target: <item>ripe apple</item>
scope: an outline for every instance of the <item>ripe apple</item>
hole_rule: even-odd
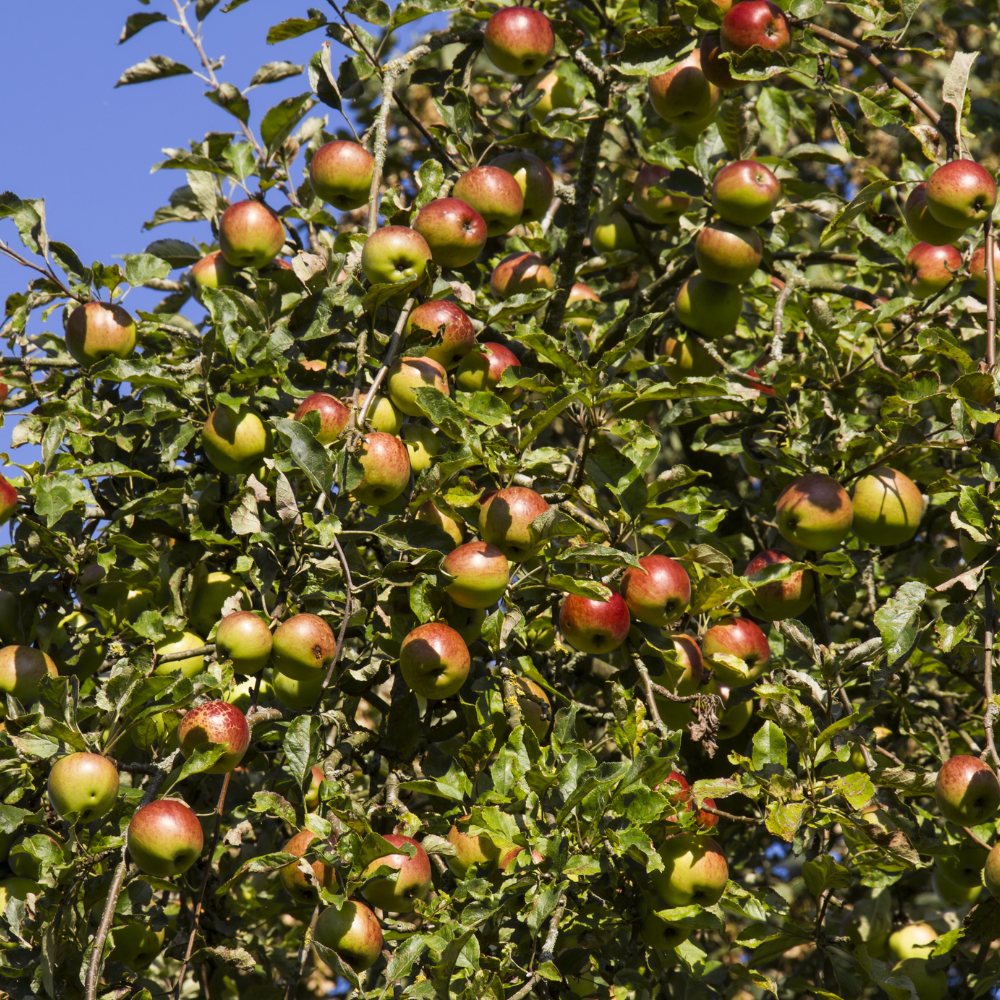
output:
[[[709,81],[702,70],[700,52],[696,48],[684,60],[664,73],[650,77],[648,84],[649,100],[657,114],[666,122],[698,123],[709,117],[718,105],[721,95],[719,88]]]
[[[520,362],[515,354],[501,343],[485,342],[480,345],[481,350],[474,350],[463,359],[456,372],[456,386],[463,391],[472,392],[491,390],[497,386],[505,370],[509,367],[520,367]],[[516,388],[513,394],[518,394]]]
[[[420,406],[414,395],[415,390],[422,388],[434,388],[450,396],[447,373],[442,365],[431,357],[404,357],[395,362],[388,374],[387,387],[389,398],[400,411],[410,416],[426,416],[425,412]]]
[[[391,435],[398,435],[403,424],[403,414],[395,406],[387,396],[377,395],[373,400],[367,415],[367,422],[374,430]]]
[[[425,277],[427,264],[432,258],[430,248],[422,235],[409,227],[390,225],[377,230],[368,237],[362,250],[361,265],[365,276],[372,285],[402,283],[409,288],[419,283]]]
[[[948,880],[961,887],[968,888],[982,885],[983,872],[989,853],[987,849],[978,845],[958,848],[951,856],[935,858],[936,869]]]
[[[671,170],[665,167],[645,163],[635,177],[632,190],[632,203],[641,214],[651,222],[658,225],[675,224],[682,215],[691,209],[696,198],[700,196],[701,182],[693,175],[686,171]]]
[[[271,657],[273,667],[278,671],[296,680],[305,680],[317,676],[325,677],[336,648],[336,640],[332,629],[325,620],[314,614],[302,613],[293,616],[280,624],[274,633]]]
[[[466,202],[456,197],[433,200],[420,209],[413,221],[412,228],[423,236],[430,248],[433,260],[441,267],[460,268],[469,264],[477,258],[487,240],[487,224],[479,212]]]
[[[733,77],[730,62],[720,57],[723,51],[721,39],[719,32],[709,32],[703,36],[700,44],[699,51],[702,70],[708,80],[722,91],[741,89],[746,83]]]
[[[635,231],[628,218],[619,211],[594,216],[589,235],[594,252],[603,255],[618,251],[636,251],[639,246]]]
[[[8,645],[0,649],[0,693],[12,695],[24,704],[37,699],[41,681],[46,676],[58,677],[58,671],[52,658],[40,650],[24,645]]]
[[[144,873],[162,878],[168,878],[185,873],[200,856],[204,843],[202,827],[196,815],[184,801],[173,798],[153,800],[135,812],[129,824],[127,832],[127,846],[132,859]]]
[[[918,243],[908,254],[906,260],[907,271],[906,282],[910,294],[919,299],[925,299],[943,290],[961,270],[963,264],[961,254],[951,245],[935,246],[925,243]]]
[[[408,423],[403,429],[402,435],[407,451],[411,468],[415,475],[431,466],[435,457],[441,453],[441,443],[439,439],[430,428]]]
[[[790,28],[782,9],[769,0],[743,0],[731,8],[723,19],[720,30],[721,42],[723,51],[741,54],[756,46],[770,52],[784,52],[790,48],[791,40]]]
[[[465,608],[487,608],[499,601],[505,592],[509,579],[509,561],[498,548],[483,541],[472,541],[459,546],[446,556],[440,567],[454,579],[444,589],[455,604]]]
[[[228,263],[238,268],[250,267],[260,269],[271,263],[281,250],[285,241],[285,231],[280,218],[271,208],[256,200],[245,200],[232,205],[223,213],[219,223],[219,240],[222,255]]]
[[[621,646],[627,638],[630,626],[629,610],[622,596],[617,591],[612,591],[610,598],[605,601],[591,599],[574,594],[567,595],[562,602],[559,615],[559,625],[565,639],[579,651],[594,654],[606,654]]]
[[[238,594],[246,596],[241,580],[233,574],[223,571],[210,571],[197,585],[191,607],[189,620],[192,626],[206,635],[210,634],[218,622],[226,601]]]
[[[742,294],[736,285],[713,281],[701,274],[695,274],[680,287],[675,300],[675,315],[681,324],[709,339],[715,340],[726,336],[734,331],[741,315],[743,303]]]
[[[697,693],[704,676],[702,653],[696,642],[690,636],[679,634],[671,637],[677,662],[673,663],[664,660],[662,672],[653,676],[652,680],[676,694],[685,696]],[[671,729],[684,729],[694,718],[694,711],[691,702],[676,702],[656,694],[656,702],[663,722]]]
[[[227,262],[220,251],[213,251],[202,258],[191,267],[190,276],[199,289],[229,287],[234,283],[237,269]]]
[[[691,786],[685,776],[678,771],[674,770],[668,776],[666,780],[655,787],[654,791],[659,791],[666,795],[671,804],[681,807],[683,811],[691,812],[694,808],[691,799]],[[719,817],[714,813],[699,809],[697,816],[697,821],[700,828],[705,831],[718,825]],[[711,808],[716,808],[714,799],[706,798],[703,803]],[[669,821],[675,823],[680,823],[678,816],[674,814]],[[679,788],[672,788],[670,783],[676,784]]]
[[[980,298],[985,299],[987,294],[986,265],[985,245],[981,245],[973,253],[970,259],[969,274],[976,282],[974,292]],[[994,241],[994,272],[995,280],[1000,281],[1000,247]]]
[[[316,925],[314,938],[318,943],[334,950],[345,963],[357,972],[362,972],[371,967],[381,955],[383,944],[383,933],[378,920],[372,910],[363,904],[347,899],[341,907],[329,906],[321,913]]]
[[[957,755],[943,763],[938,773],[935,785],[935,798],[939,809],[944,818],[960,826],[974,826],[989,820],[1000,806],[1000,785],[991,768],[979,758],[968,755]]]
[[[930,954],[938,937],[938,933],[930,924],[923,922],[909,924],[893,932],[888,939],[888,945],[891,955],[898,961],[914,958],[927,958]]]
[[[955,228],[943,225],[932,216],[928,208],[926,193],[927,183],[922,183],[915,186],[909,195],[903,209],[904,219],[910,231],[917,240],[935,246],[941,246],[954,243],[964,235],[966,227]]]
[[[309,166],[309,172],[312,188],[318,197],[342,211],[350,211],[368,203],[375,161],[373,156],[357,142],[336,140],[324,144],[313,156]]]
[[[769,621],[777,621],[799,617],[812,603],[815,592],[813,575],[803,570],[797,570],[782,579],[757,586],[755,596],[759,616]],[[792,562],[791,557],[780,551],[771,549],[763,551],[754,557],[747,566],[745,574],[753,584],[753,576],[769,566]]]
[[[381,876],[371,879],[362,889],[362,895],[372,905],[391,912],[408,913],[413,911],[416,900],[425,898],[431,887],[432,877],[429,859],[424,849],[416,840],[402,835],[391,834],[384,837],[393,847],[401,847],[405,844],[414,847],[416,852],[412,859],[404,853],[393,853],[374,860],[367,868],[366,875],[376,871],[384,865],[397,871],[397,875],[391,877]]]
[[[983,871],[983,883],[995,899],[1000,901],[1000,843],[991,849],[986,860]]]
[[[852,500],[854,534],[870,543],[885,546],[902,544],[914,537],[918,530],[925,506],[919,487],[904,474],[885,467],[878,467],[860,478],[856,483]]]
[[[770,656],[770,647],[766,636],[758,626],[749,619],[730,617],[709,628],[705,634],[702,646],[704,655],[727,654],[741,660],[745,666],[745,670],[720,662],[713,666],[717,681],[730,687],[746,686],[752,683],[762,674]]]
[[[500,9],[490,17],[483,38],[485,52],[494,65],[503,72],[518,76],[532,76],[550,59],[554,50],[554,35],[550,21],[542,12],[532,8],[515,6]]]
[[[997,190],[993,176],[983,167],[971,160],[957,159],[944,164],[936,168],[927,182],[925,194],[928,211],[935,220],[945,226],[964,230],[974,225],[981,225],[992,212],[997,200]]]
[[[555,279],[551,270],[538,255],[526,252],[516,252],[503,259],[492,272],[490,283],[491,292],[497,299],[506,300],[517,294],[526,294],[539,289],[553,290],[555,286]]]
[[[234,705],[223,701],[210,701],[197,706],[185,714],[178,728],[179,745],[185,757],[189,758],[200,744],[223,745],[227,750],[216,763],[202,773],[221,774],[230,772],[239,764],[248,749],[250,741],[250,730],[244,713]]]
[[[728,164],[718,171],[713,182],[712,191],[712,203],[717,213],[726,221],[742,226],[750,227],[760,225],[769,219],[781,198],[781,185],[774,173],[764,165],[754,160],[742,160]]]
[[[566,321],[581,330],[588,331],[593,327],[594,317],[588,314],[573,315],[569,309],[575,302],[586,301],[601,302],[600,296],[588,285],[578,281],[571,287],[567,302],[567,310]]]
[[[312,709],[321,695],[325,672],[317,671],[315,676],[302,680],[294,679],[274,669],[271,676],[271,685],[275,696],[285,707],[296,710]]]
[[[113,763],[104,756],[94,753],[76,752],[60,758],[52,767],[48,780],[48,796],[53,808],[63,818],[75,813],[77,823],[87,824],[107,814],[115,805],[119,787],[119,774]]]
[[[853,519],[853,510],[848,494],[836,480],[826,474],[812,473],[799,478],[786,486],[778,498],[776,520],[779,532],[788,542],[820,553],[834,548],[849,535]]]
[[[364,471],[363,479],[352,491],[353,496],[360,502],[371,505],[382,506],[395,500],[405,489],[409,483],[411,473],[408,453],[405,445],[398,437],[382,432],[371,432],[366,435],[357,458]]]
[[[205,646],[205,640],[196,634],[188,631],[168,631],[166,637],[153,648],[157,655],[164,655]],[[189,658],[171,661],[158,665],[154,671],[154,675],[165,675],[178,673],[185,677],[192,677],[204,671],[206,666],[204,655],[200,655]]]
[[[416,519],[435,525],[451,537],[455,545],[460,545],[463,541],[463,535],[462,528],[459,522],[441,510],[430,500],[425,500],[415,515]]]
[[[520,222],[524,207],[524,196],[516,179],[507,171],[495,166],[478,166],[463,174],[453,188],[452,194],[470,205],[486,222],[488,237],[505,235]]]
[[[941,870],[937,869],[932,874],[932,887],[935,893],[949,906],[957,908],[976,902],[981,893],[983,886],[979,884],[972,886],[963,886],[950,880]]]
[[[451,826],[447,838],[456,848],[456,854],[446,858],[451,871],[463,879],[471,865],[485,866],[495,864],[499,857],[499,848],[487,834],[473,835],[466,832],[471,816],[463,816]]]
[[[718,363],[693,337],[689,336],[682,340],[671,337],[665,337],[659,348],[659,353],[670,360],[670,364],[665,365],[666,378],[672,382],[691,377],[709,377],[717,373],[719,369]]]
[[[684,568],[676,561],[666,556],[653,554],[640,558],[639,563],[640,568],[630,567],[624,573],[620,587],[620,592],[633,616],[639,621],[662,628],[667,626],[687,610],[690,604],[691,588],[690,579]]]
[[[545,216],[550,206],[554,192],[554,180],[548,166],[538,157],[523,150],[515,150],[501,155],[492,160],[490,165],[506,171],[512,175],[520,187],[523,198],[523,210],[520,220],[521,224],[541,221]]]
[[[0,524],[6,523],[11,517],[15,511],[18,503],[18,496],[16,488],[0,473]]]
[[[697,236],[695,253],[698,265],[705,277],[711,280],[731,284],[741,284],[749,279],[760,265],[763,252],[763,243],[756,230],[723,221],[715,221],[705,226]]]
[[[475,346],[475,330],[468,315],[455,303],[442,300],[433,300],[419,305],[412,311],[407,321],[406,332],[408,337],[418,332],[432,336],[437,342],[426,350],[425,356],[437,361],[447,370],[454,369]]]
[[[258,415],[246,406],[241,406],[237,412],[224,403],[214,409],[204,424],[201,437],[203,450],[207,458],[219,471],[232,475],[247,473],[253,470],[270,451],[271,439],[269,428]]]
[[[538,548],[531,534],[530,526],[534,519],[549,509],[549,505],[536,491],[523,487],[509,487],[493,493],[480,509],[479,528],[482,539],[495,546],[511,561],[520,562],[536,553]]]
[[[322,444],[327,444],[337,439],[345,431],[350,419],[350,410],[339,400],[327,393],[317,392],[304,399],[294,413],[293,419],[301,422],[307,412],[318,412],[320,416],[319,428],[315,439]]]
[[[578,103],[572,86],[554,71],[544,74],[527,92],[526,98],[532,98],[537,92],[541,95],[529,110],[530,116],[537,121],[543,121],[551,111],[560,108],[574,108]]]
[[[550,700],[545,692],[536,682],[525,676],[517,676],[514,681],[523,724],[532,730],[540,745],[544,745],[553,721],[553,713]]]
[[[928,960],[923,958],[908,958],[898,963],[893,969],[893,974],[900,974],[908,977],[915,987],[918,1000],[944,1000],[949,990],[947,970],[943,969],[932,971],[928,968]]]
[[[133,354],[136,344],[136,325],[130,314],[120,305],[97,301],[91,301],[76,307],[67,320],[65,330],[65,341],[68,352],[82,366],[89,367],[108,357],[127,359]]]
[[[655,890],[670,907],[694,905],[712,906],[721,898],[728,879],[728,866],[724,855],[714,838],[698,834],[678,834],[667,838],[658,850],[664,864],[664,870],[651,873],[650,877]]]
[[[272,643],[272,636],[268,625],[255,614],[249,611],[237,611],[228,615],[219,623],[216,633],[216,649],[219,659],[228,659],[232,662],[234,671],[242,675],[254,675],[260,672],[267,664],[270,658]]]
[[[318,894],[314,885],[300,867],[300,862],[293,862],[279,869],[279,880],[290,897],[298,903],[307,904],[315,902]],[[312,843],[320,838],[311,830],[302,830],[294,835],[284,846],[283,853],[292,854],[299,858],[303,857]],[[334,868],[318,858],[310,863],[314,876],[321,886],[330,891],[337,891],[337,880]]]
[[[442,700],[457,694],[467,679],[472,661],[466,643],[456,630],[441,622],[429,622],[411,630],[402,641],[399,660],[402,675],[411,691],[428,700]]]

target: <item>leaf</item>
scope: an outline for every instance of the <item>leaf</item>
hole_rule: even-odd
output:
[[[757,114],[762,126],[774,135],[780,148],[785,144],[792,119],[792,110],[789,96],[786,92],[776,87],[764,87],[761,92],[756,105]]]
[[[124,255],[126,280],[133,286],[140,286],[152,279],[168,277],[171,268],[170,263],[147,252],[142,254],[128,254]]]
[[[896,592],[875,614],[874,619],[882,638],[883,647],[887,653],[890,669],[908,652],[915,641],[918,633],[917,626],[922,605],[930,589],[926,584],[918,581],[911,581],[902,585]]]
[[[327,451],[316,439],[314,434],[301,422],[285,418],[275,418],[271,422],[287,446],[294,462],[306,475],[315,488],[325,492],[331,488],[333,480],[333,466]]]
[[[192,69],[165,56],[153,55],[143,62],[136,64],[124,71],[114,87],[141,83],[159,79],[164,79],[175,76],[191,74]]]
[[[191,775],[204,772],[215,764],[227,751],[227,747],[223,745],[206,744],[199,745],[183,764],[175,783],[182,781]]]
[[[316,10],[309,19],[297,18],[290,18],[270,28],[266,37],[267,44],[272,45],[284,41],[293,39],[324,26],[327,22],[326,16]]]
[[[894,186],[894,182],[888,179],[878,179],[865,186],[850,202],[836,213],[821,235],[820,240],[821,244],[832,241],[840,232],[850,226],[854,219],[864,211],[866,207],[885,191]]]
[[[299,715],[291,722],[285,734],[282,745],[286,758],[286,766],[297,783],[302,787],[315,759],[313,748],[313,740],[320,726],[319,716]]]
[[[773,722],[767,719],[753,738],[753,767],[761,771],[766,764],[775,765],[783,769],[787,768],[787,742],[784,732]]]
[[[248,86],[253,87],[276,82],[302,74],[303,66],[285,61],[277,61],[264,64],[256,71]]]
[[[147,247],[144,254],[158,258],[169,263],[172,268],[184,267],[197,262],[203,255],[198,249],[191,244],[177,239],[156,240]]]
[[[558,591],[601,601],[607,601],[611,599],[612,592],[610,587],[597,581],[578,579],[562,574],[551,574],[548,578],[548,585]]]
[[[773,804],[768,807],[765,824],[768,831],[786,841],[791,842],[803,822],[805,811],[808,807],[807,803],[801,802],[794,802],[786,804]]]
[[[261,137],[268,150],[274,151],[288,138],[297,124],[317,102],[311,92],[296,96],[287,98],[270,109],[265,115],[260,126]]]
[[[146,27],[154,23],[168,20],[167,15],[160,12],[150,12],[146,13],[136,13],[129,16],[122,31],[118,44],[121,44],[137,34]]]
[[[239,868],[233,876],[216,889],[215,894],[219,896],[226,894],[246,875],[276,871],[299,860],[296,855],[280,852],[276,852],[250,859]]]
[[[946,130],[955,148],[960,148],[962,137],[962,119],[970,71],[979,58],[979,52],[956,52],[953,57],[942,87],[942,100],[948,106],[943,114],[941,124]]]
[[[851,885],[850,873],[847,868],[840,864],[830,855],[824,854],[812,860],[806,861],[802,867],[802,875],[807,887],[812,895],[817,898],[828,888],[845,888]]]
[[[229,113],[245,124],[249,121],[250,113],[249,103],[243,94],[233,84],[223,83],[217,88],[206,92],[205,95],[210,101]]]

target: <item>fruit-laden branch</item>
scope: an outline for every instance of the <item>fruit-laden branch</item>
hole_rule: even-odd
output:
[[[66,296],[78,302],[85,302],[82,297],[72,292],[53,272],[50,268],[44,268],[26,259],[0,240],[0,252],[8,256],[20,264],[41,274],[58,286]],[[74,367],[78,363],[73,362]]]
[[[503,659],[500,669],[503,699],[508,725],[512,731],[523,724],[519,701],[514,685],[512,674],[506,659]]]
[[[345,580],[345,604],[342,621],[338,633],[334,653],[319,695],[313,707],[313,714],[317,712],[337,667],[343,646],[348,622],[352,612],[353,581],[346,557],[338,538],[334,534],[333,541]]]
[[[30,358],[8,357],[0,357],[0,365],[5,369],[11,369],[16,367],[39,369],[59,369],[80,368],[78,361],[62,361],[45,358],[34,359]]]
[[[650,718],[661,736],[667,736],[668,730],[659,713],[654,690],[654,685],[647,669],[633,648],[631,642],[626,642],[627,651],[638,673],[644,688],[646,703]],[[695,700],[700,696],[694,695]]]

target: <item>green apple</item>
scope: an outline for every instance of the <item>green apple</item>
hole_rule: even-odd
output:
[[[433,388],[439,390],[446,396],[450,395],[447,373],[441,363],[429,357],[404,357],[395,362],[388,374],[387,389],[389,397],[395,406],[406,415],[418,417],[427,415],[414,395],[416,390],[424,388]]]
[[[929,924],[925,922],[918,922],[909,924],[891,933],[888,940],[889,953],[898,961],[916,957],[927,959],[932,951],[939,936],[937,931]]]
[[[211,463],[221,472],[232,475],[244,474],[253,471],[271,451],[271,437],[269,429],[260,416],[244,405],[236,411],[226,405],[219,405],[210,415],[203,426],[201,438],[204,453]]]
[[[56,677],[59,675],[55,663],[49,655],[37,649],[22,645],[8,645],[0,649],[0,694],[13,696],[23,703],[29,703],[37,699],[41,681],[46,676]]]
[[[52,767],[48,780],[48,793],[53,809],[63,818],[75,813],[77,823],[86,824],[102,817],[112,809],[117,799],[119,784],[119,776],[116,766],[105,757],[94,753],[78,752],[60,758]]]
[[[441,451],[441,442],[431,429],[420,425],[408,424],[403,428],[402,437],[406,445],[411,469],[416,474],[430,467],[437,456]]]
[[[700,51],[696,48],[685,59],[665,72],[650,77],[648,83],[649,102],[657,113],[664,121],[691,124],[703,121],[713,113],[721,98],[721,91],[705,77],[701,64]]]
[[[358,902],[346,900],[341,907],[329,906],[321,913],[316,925],[314,938],[318,943],[334,950],[345,963],[357,972],[362,972],[372,966],[382,954],[383,934],[378,920],[372,910]]]
[[[333,658],[336,647],[336,639],[330,625],[322,618],[314,614],[302,613],[293,616],[280,624],[273,635],[271,661],[275,670],[297,680],[305,680],[318,676],[324,678]]]
[[[459,546],[446,556],[441,565],[443,570],[454,578],[445,588],[447,594],[455,604],[465,608],[487,608],[497,603],[505,593],[509,580],[509,566],[507,558],[497,547],[482,541],[472,541]]]
[[[119,305],[96,301],[92,301],[76,307],[66,321],[65,340],[67,349],[73,358],[82,366],[89,367],[109,357],[127,359],[133,354],[136,344],[136,325],[130,314]]]
[[[181,632],[173,631],[168,631],[166,638],[153,647],[157,655],[164,655],[202,647],[206,645],[205,640],[193,632],[185,631]],[[207,669],[204,654],[188,658],[166,662],[158,665],[153,672],[158,675],[179,673],[185,677],[193,677]]]
[[[654,888],[668,906],[675,907],[693,905],[712,906],[721,898],[728,879],[728,867],[725,856],[714,838],[699,834],[679,834],[667,838],[658,850],[664,864],[664,870],[651,873],[650,877]]]
[[[983,871],[983,883],[995,899],[1000,901],[1000,843],[991,849],[986,860]]]
[[[893,972],[909,977],[916,990],[918,1000],[944,1000],[948,992],[948,979],[946,970],[929,971],[927,959],[913,957],[903,960],[893,968]]]
[[[639,245],[634,228],[625,215],[617,210],[606,214],[595,216],[590,231],[590,242],[595,253],[602,255],[618,251],[636,251]]]
[[[461,545],[464,540],[462,527],[458,521],[442,511],[430,500],[426,500],[416,512],[415,518],[424,522],[435,525],[451,537],[455,545]]]
[[[375,163],[374,157],[360,143],[344,140],[334,140],[323,145],[313,156],[309,165],[310,182],[317,196],[341,211],[349,211],[366,205],[369,200],[371,184]]]
[[[408,288],[415,286],[424,278],[428,262],[432,259],[431,250],[423,236],[411,228],[391,225],[377,230],[368,237],[362,250],[361,261],[362,269],[370,284],[401,284]]]
[[[966,227],[956,228],[942,225],[930,214],[927,203],[925,182],[915,186],[908,197],[903,210],[903,216],[910,231],[917,240],[935,246],[941,246],[954,243],[964,235]]]
[[[713,281],[730,284],[741,284],[749,280],[761,263],[763,251],[763,242],[755,229],[719,220],[710,223],[702,229],[696,240],[695,247],[696,260],[703,275]]]
[[[829,475],[813,473],[801,477],[786,486],[778,498],[776,518],[778,530],[787,541],[813,551],[821,552],[836,548],[850,533],[854,515],[850,499],[841,485]]]
[[[680,323],[710,340],[717,340],[734,332],[742,312],[743,298],[737,285],[713,281],[701,274],[696,274],[682,284],[675,298],[675,316]]]
[[[272,636],[268,625],[254,613],[249,611],[238,611],[229,614],[219,623],[216,633],[216,652],[220,660],[228,659],[232,662],[234,671],[243,675],[253,675],[259,673],[269,662],[272,645]]]
[[[855,485],[852,501],[854,534],[871,544],[886,546],[902,544],[915,536],[919,528],[925,505],[921,491],[913,481],[903,474],[881,465],[860,478]]]
[[[294,679],[276,670],[272,674],[272,679],[271,683],[275,696],[281,704],[290,709],[299,710],[312,709],[320,697],[325,674],[317,672],[315,676],[300,680]]]

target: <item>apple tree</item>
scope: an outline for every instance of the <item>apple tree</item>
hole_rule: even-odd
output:
[[[142,0],[121,36],[134,47],[172,26],[190,42],[190,65],[156,54],[124,70],[118,84],[156,88],[168,76],[196,76],[218,111],[218,130],[164,155],[183,181],[145,227],[186,223],[189,239],[152,237],[144,251],[85,266],[35,192],[0,194],[1,252],[30,269],[25,289],[6,296],[2,393],[19,475],[0,480],[0,512],[11,538],[0,551],[0,760],[0,993],[13,998],[310,997],[638,1000],[672,998],[988,996],[1000,974],[1000,862],[994,678],[998,444],[994,240],[998,50],[995,4],[905,0],[825,4],[818,0],[547,0],[534,8],[433,0],[353,0],[283,13],[266,38],[276,53],[248,82],[228,79],[210,30],[249,0]],[[281,42],[310,34],[321,41],[307,67],[281,60]],[[302,93],[268,107],[266,84],[298,76]],[[162,293],[148,311],[126,297],[136,287]]]

